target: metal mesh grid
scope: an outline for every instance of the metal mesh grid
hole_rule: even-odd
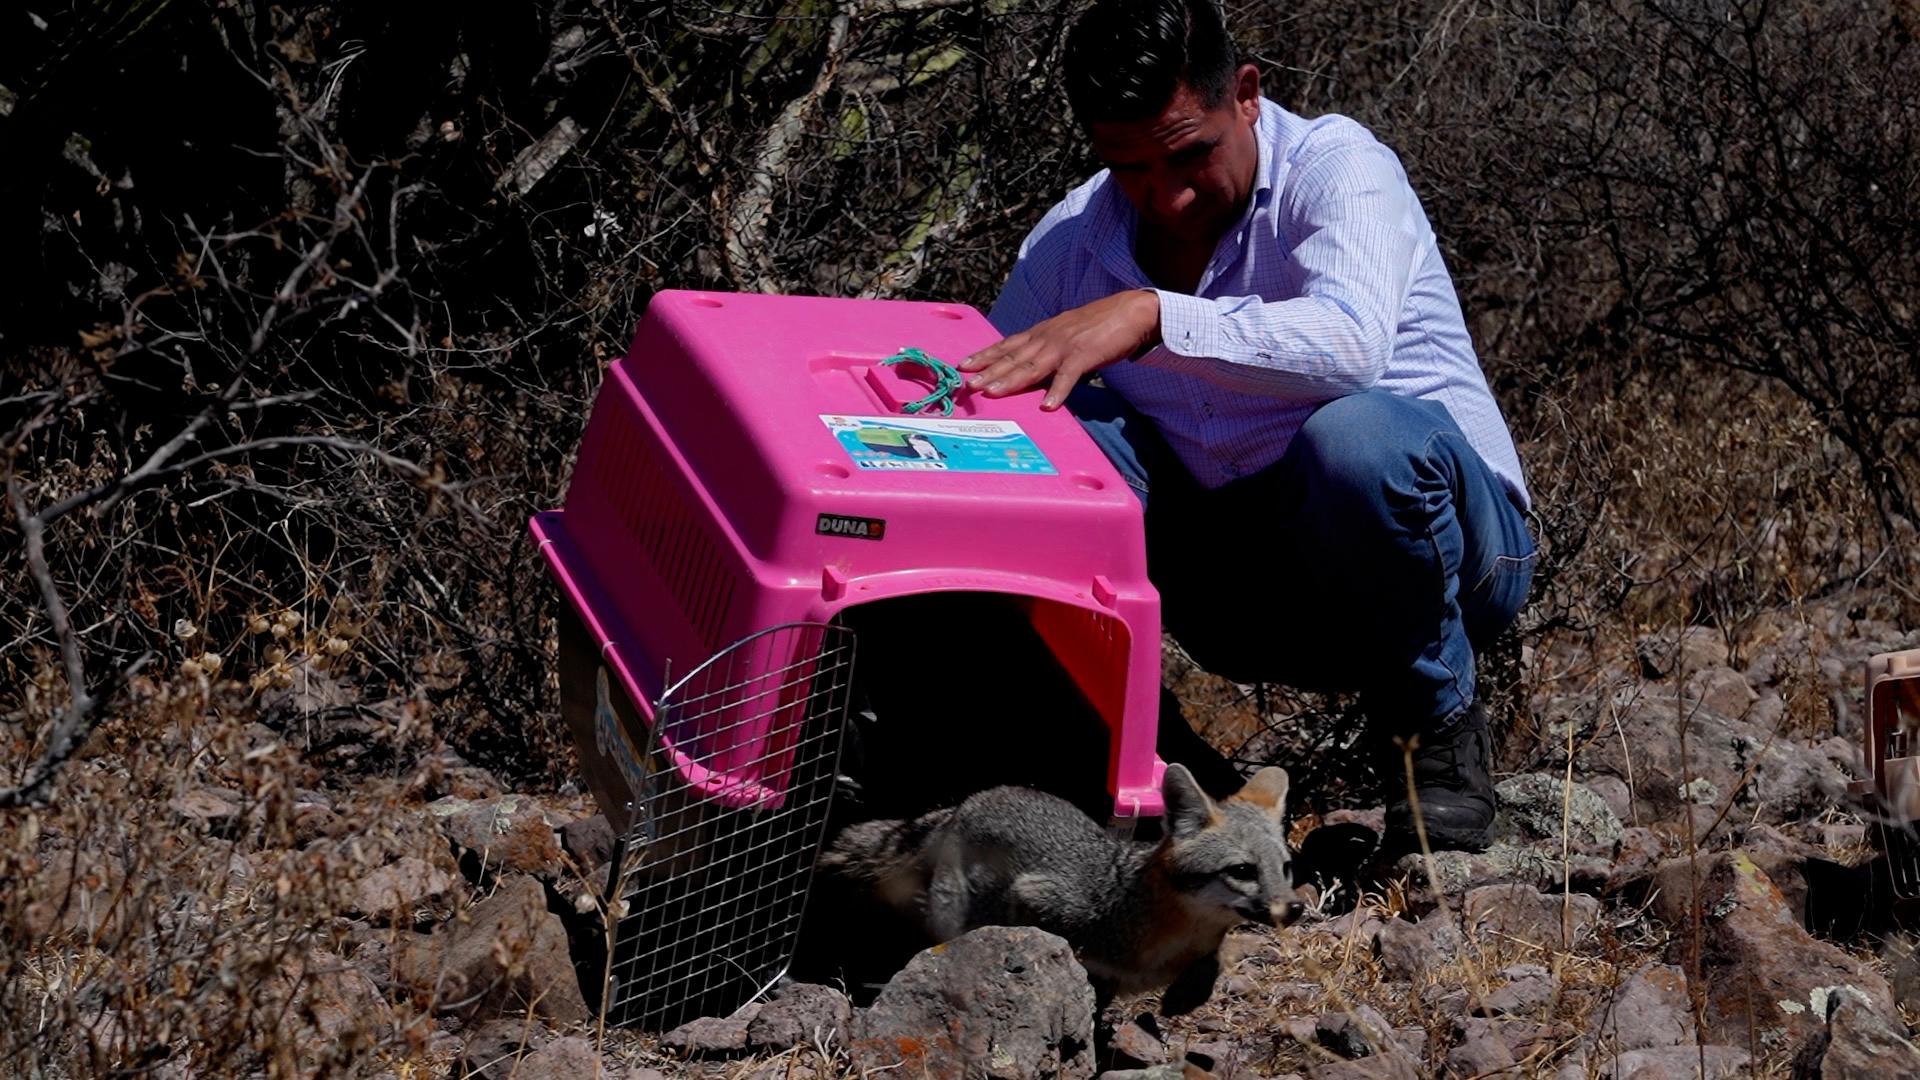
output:
[[[770,987],[790,965],[805,907],[812,869],[830,806],[846,720],[854,658],[854,635],[844,627],[810,623],[775,627],[737,642],[673,685],[662,695],[644,765],[646,790],[633,792],[634,822],[612,871],[626,910],[616,928],[606,1001],[609,1020],[661,1030],[703,1015],[726,1015]],[[667,758],[660,735],[684,748],[694,746],[693,764],[762,777],[778,796],[734,809],[705,796]]]

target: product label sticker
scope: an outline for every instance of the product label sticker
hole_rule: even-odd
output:
[[[822,415],[822,420],[858,468],[868,470],[1056,475],[1056,470],[1018,424],[1012,421],[944,418]]]

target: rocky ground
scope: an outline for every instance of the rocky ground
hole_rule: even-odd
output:
[[[1117,1002],[1098,1017],[1083,971],[1058,939],[1027,929],[987,929],[917,957],[864,1008],[834,988],[794,983],[759,1005],[652,1036],[598,1023],[598,912],[591,892],[613,837],[583,794],[515,791],[416,732],[405,702],[363,703],[321,673],[263,696],[258,716],[178,773],[163,813],[197,837],[173,872],[216,866],[222,884],[203,917],[304,899],[306,936],[245,974],[278,1009],[275,1073],[550,1078],[683,1076],[775,1080],[853,1075],[1076,1077],[1616,1077],[1920,1075],[1905,1004],[1920,1001],[1920,969],[1892,928],[1899,914],[1864,818],[1844,795],[1858,746],[1864,659],[1920,642],[1887,624],[1853,619],[1842,601],[1758,621],[1735,638],[1705,627],[1646,638],[1612,656],[1558,647],[1527,656],[1528,714],[1502,784],[1501,840],[1485,854],[1416,854],[1384,867],[1366,858],[1378,808],[1316,812],[1308,798],[1293,828],[1303,863],[1316,867],[1312,913],[1295,928],[1236,932],[1214,1000],[1192,1016],[1157,1018],[1152,999]],[[25,908],[49,998],[117,931],[156,932],[140,918],[131,858],[52,832],[32,867],[41,899]],[[84,1034],[94,1062],[137,1056],[134,1014],[103,1008]],[[206,1073],[190,1055],[150,1061],[157,1076]],[[110,752],[78,765],[81,778],[111,769]]]

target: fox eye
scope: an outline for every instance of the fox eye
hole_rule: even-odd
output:
[[[1227,877],[1240,881],[1255,881],[1258,877],[1258,868],[1254,864],[1244,862],[1231,865],[1225,868],[1223,872]]]

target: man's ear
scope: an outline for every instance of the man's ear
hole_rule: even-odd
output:
[[[1180,839],[1196,834],[1211,824],[1217,813],[1215,806],[1184,765],[1170,764],[1163,777],[1162,793],[1165,804],[1164,824],[1167,835]]]
[[[1259,70],[1255,65],[1248,63],[1240,66],[1236,73],[1234,91],[1235,106],[1241,120],[1251,126],[1258,123],[1260,112],[1259,100],[1260,96]]]

